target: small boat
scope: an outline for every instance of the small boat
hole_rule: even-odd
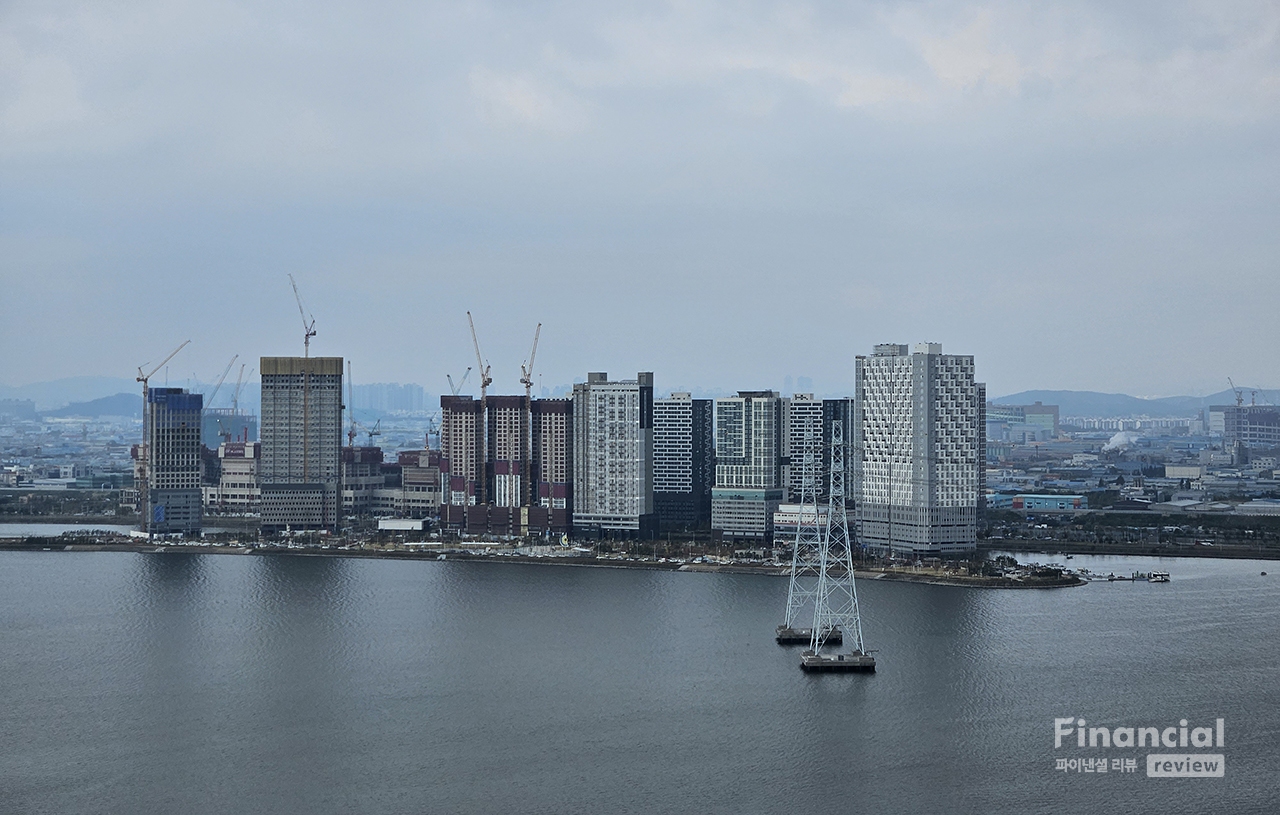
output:
[[[1268,573],[1266,571],[1262,571],[1261,574],[1261,576],[1267,576]]]
[[[1160,572],[1152,571],[1148,578],[1148,582],[1155,583],[1166,583],[1170,582],[1170,574],[1167,572]]]

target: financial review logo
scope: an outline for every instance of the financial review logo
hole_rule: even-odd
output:
[[[1157,750],[1146,754],[1144,760],[1147,778],[1221,778],[1225,772],[1225,754],[1221,752],[1187,752],[1188,747],[1197,750],[1221,750],[1225,743],[1224,718],[1216,718],[1210,726],[1195,726],[1187,719],[1180,719],[1176,725],[1152,726],[1091,726],[1081,717],[1054,718],[1054,750],[1070,754],[1062,757],[1055,755],[1055,770],[1067,773],[1136,773],[1139,763],[1138,756],[1119,751]]]

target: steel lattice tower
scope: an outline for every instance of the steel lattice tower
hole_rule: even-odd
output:
[[[845,510],[845,458],[843,422],[832,422],[831,440],[830,483],[825,533],[819,548],[819,572],[814,607],[814,619],[809,650],[801,657],[804,670],[875,671],[875,659],[865,652],[854,574],[851,540]],[[849,653],[822,652],[824,648],[840,643],[837,634],[851,637]]]
[[[811,423],[803,436],[803,451],[801,455],[801,499],[792,559],[789,589],[784,624],[778,627],[777,640],[781,643],[800,643],[812,640],[809,630],[796,628],[796,624],[806,618],[805,612],[813,605],[817,595],[820,567],[820,551],[822,543],[822,532],[819,522],[817,502],[817,469],[819,454],[818,436]]]

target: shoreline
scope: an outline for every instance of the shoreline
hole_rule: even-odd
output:
[[[0,551],[105,552],[144,554],[168,554],[326,557],[399,560],[488,562],[595,568],[636,569],[697,573],[750,574],[777,577],[788,577],[790,567],[771,564],[661,562],[648,559],[602,558],[591,556],[546,556],[469,552],[436,548],[420,551],[399,549],[391,550],[294,549],[270,546],[160,545],[152,543],[69,543],[63,538],[28,538],[24,539],[0,539]],[[855,578],[969,588],[1002,589],[1051,589],[1085,585],[1089,582],[1078,577],[1014,579],[964,575],[943,575],[910,571],[854,569]]]
[[[1112,556],[1131,556],[1181,558],[1211,558],[1229,560],[1249,559],[1268,561],[1280,560],[1280,550],[1271,548],[1264,549],[1227,545],[1201,546],[1178,546],[1170,544],[1137,543],[1133,542],[1098,544],[1073,541],[1030,540],[1022,539],[988,539],[978,542],[978,553],[1007,552],[1022,554]]]

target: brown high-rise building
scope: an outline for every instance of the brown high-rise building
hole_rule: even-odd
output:
[[[568,531],[572,515],[572,410],[570,400],[529,400],[524,396],[486,396],[483,402],[468,396],[442,396],[441,401],[441,517],[443,524],[471,532],[488,532],[496,534],[524,534],[547,530]]]
[[[440,465],[442,484],[442,506],[465,506],[485,503],[485,447],[482,403],[469,396],[441,396]]]
[[[487,502],[499,507],[517,507],[530,505],[531,494],[529,473],[530,429],[528,403],[524,396],[487,396],[486,401],[486,437],[485,446],[486,494]]]
[[[533,401],[531,415],[533,458],[531,472],[534,499],[531,504],[549,509],[549,524],[551,529],[566,530],[572,525],[572,474],[573,415],[572,402],[568,399],[543,399]]]

